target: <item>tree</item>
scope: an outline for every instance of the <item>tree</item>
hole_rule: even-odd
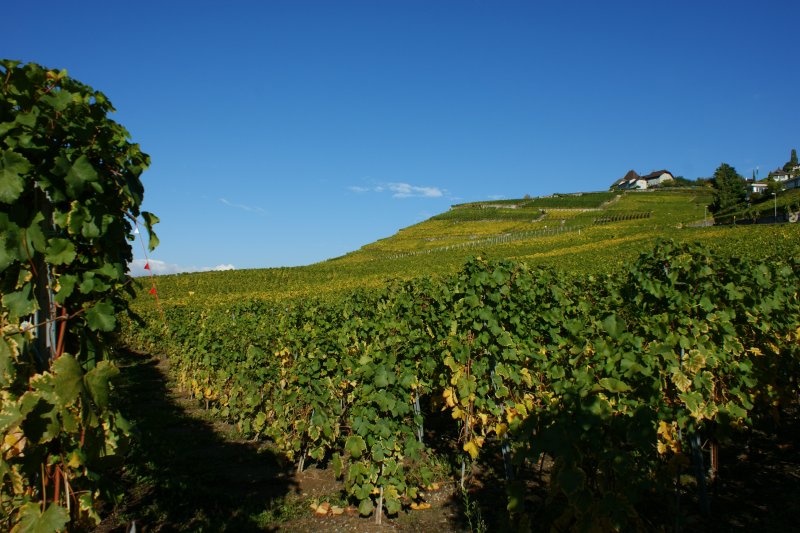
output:
[[[683,187],[692,187],[702,185],[700,182],[693,181],[686,178],[682,176],[675,176],[673,179],[667,180],[658,185],[660,188]]]
[[[96,498],[111,497],[103,478],[127,436],[127,423],[109,404],[110,381],[120,372],[108,359],[117,313],[127,310],[125,292],[134,293],[127,270],[136,219],[143,216],[152,249],[158,242],[150,227],[158,218],[140,210],[144,190],[139,177],[149,164],[149,157],[130,141],[128,131],[106,116],[115,110],[104,94],[67,76],[66,71],[49,70],[38,65],[0,59],[0,311],[0,393],[4,413],[0,425],[0,441],[14,448],[0,455],[0,530],[61,531],[71,520],[73,529],[82,531],[98,520]]]
[[[783,170],[787,172],[792,172],[798,165],[798,159],[796,149],[791,150],[790,160],[783,166]]]
[[[774,178],[770,177],[764,182],[768,185],[764,195],[771,196],[773,193],[776,194],[780,193],[783,189],[783,183],[777,182]]]
[[[716,170],[713,177],[714,196],[714,200],[710,208],[712,213],[728,213],[746,205],[747,194],[746,183],[743,177],[736,172],[735,168],[723,162]]]

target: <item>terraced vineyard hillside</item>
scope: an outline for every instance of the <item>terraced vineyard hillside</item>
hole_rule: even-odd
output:
[[[455,272],[472,255],[520,260],[532,266],[550,266],[572,273],[610,273],[650,248],[661,236],[684,242],[700,242],[727,256],[745,252],[752,257],[764,257],[775,252],[787,256],[800,254],[800,229],[794,225],[731,227],[703,227],[705,206],[712,202],[709,189],[617,193],[604,192],[464,204],[341,257],[304,267],[261,269],[187,274],[159,277],[158,287],[162,302],[181,304],[210,298],[219,303],[245,295],[249,298],[278,299],[340,293],[356,288],[378,288],[391,278],[409,279],[421,276],[434,276]]]
[[[742,492],[726,488],[713,505],[730,498],[730,516],[711,517],[708,483],[739,467],[740,452],[756,432],[773,427],[777,411],[795,412],[800,364],[800,224],[715,226],[704,224],[707,188],[622,194],[598,193],[461,205],[344,256],[307,267],[193,274],[160,279],[161,310],[148,293],[134,302],[142,322],[124,321],[122,337],[131,349],[167,356],[175,385],[217,420],[230,424],[242,438],[265,444],[276,466],[275,481],[287,486],[323,474],[330,482],[324,494],[297,500],[310,510],[292,527],[285,513],[256,508],[236,513],[249,528],[338,529],[348,522],[358,531],[386,517],[396,530],[484,530],[482,512],[490,530],[532,530],[534,522],[546,530],[679,530],[694,523],[698,530],[728,530],[731,523],[753,525],[769,518],[741,516]],[[192,517],[213,528],[213,516],[230,516],[232,510],[209,507],[210,515]],[[162,513],[157,506],[140,516],[157,521]],[[776,462],[794,465],[791,455],[776,454]],[[780,487],[786,502],[796,501],[795,493]],[[461,509],[462,518],[448,514],[447,507]]]

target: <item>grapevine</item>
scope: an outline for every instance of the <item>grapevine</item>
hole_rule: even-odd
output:
[[[129,427],[110,402],[111,383],[119,371],[108,358],[118,313],[127,309],[126,293],[134,294],[127,271],[134,221],[142,216],[153,248],[158,242],[151,230],[158,217],[138,210],[144,194],[139,178],[150,158],[129,141],[129,132],[106,116],[114,110],[105,95],[67,76],[66,72],[5,60],[0,62],[0,327],[0,386],[2,390],[0,469],[0,523],[5,530],[57,531],[69,524],[80,528],[99,521],[98,505],[115,497],[103,477],[121,462]]]
[[[190,306],[176,306],[169,311],[177,331],[158,346],[169,353],[179,375],[206,379],[212,406],[254,434],[268,434],[300,468],[330,460],[346,491],[362,514],[394,514],[417,504],[432,472],[425,467],[427,419],[435,408],[449,415],[452,461],[465,463],[463,482],[469,484],[469,463],[483,461],[486,448],[504,451],[510,516],[525,514],[525,494],[516,474],[545,455],[553,458],[551,517],[564,526],[644,527],[639,510],[643,496],[670,490],[676,474],[707,452],[692,442],[708,442],[712,451],[760,416],[791,400],[797,391],[799,284],[797,260],[759,261],[718,256],[703,246],[663,241],[623,270],[596,277],[582,277],[505,260],[470,259],[454,276],[392,283],[380,290],[360,290],[331,297],[214,306],[200,312]],[[233,404],[245,389],[265,391],[252,402]],[[147,317],[154,331],[156,313]]]

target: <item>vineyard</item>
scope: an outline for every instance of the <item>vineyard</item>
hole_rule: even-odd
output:
[[[499,200],[488,202],[474,202],[452,206],[458,210],[468,208],[485,208],[498,207],[519,208],[590,209],[599,208],[604,204],[611,201],[617,197],[619,193],[605,191],[603,192],[594,192],[563,194],[553,194],[548,196],[515,200]]]
[[[553,268],[574,275],[599,275],[621,270],[642,252],[652,248],[659,238],[667,237],[679,242],[700,242],[718,255],[728,258],[742,254],[755,259],[766,259],[773,256],[785,258],[800,255],[800,226],[794,224],[741,227],[692,227],[693,223],[703,222],[704,206],[711,201],[710,192],[699,190],[625,194],[618,200],[597,211],[561,208],[545,210],[545,216],[535,221],[496,220],[495,209],[461,208],[452,211],[469,212],[470,220],[443,220],[438,216],[401,230],[393,236],[374,242],[344,256],[304,267],[261,269],[159,277],[159,295],[165,304],[215,307],[244,298],[274,301],[292,300],[310,295],[337,297],[358,289],[380,289],[390,279],[410,280],[423,276],[453,275],[472,256],[505,258]],[[135,304],[147,307],[149,300],[145,290]],[[595,225],[594,220],[603,217],[615,218],[614,222]],[[636,213],[650,213],[648,218],[633,218]]]
[[[715,228],[702,224],[711,193],[705,188],[638,193],[590,193],[464,204],[341,257],[304,267],[165,276],[145,287],[126,274],[140,225],[152,251],[159,242],[152,229],[159,218],[140,209],[144,191],[139,178],[150,162],[124,128],[107,117],[114,110],[105,95],[57,71],[0,60],[0,387],[0,529],[12,531],[84,531],[118,519],[115,505],[137,500],[144,525],[166,506],[192,508],[182,497],[197,490],[228,527],[254,528],[249,516],[227,512],[251,486],[218,494],[244,478],[270,486],[272,502],[286,496],[294,480],[313,469],[333,472],[340,506],[377,522],[431,507],[431,493],[445,485],[462,498],[466,527],[483,531],[482,506],[492,528],[574,530],[654,530],[689,526],[687,508],[708,518],[727,449],[749,449],[757,430],[779,427],[797,411],[800,346],[800,224]],[[251,443],[268,443],[269,452],[218,442],[216,430],[194,422],[169,401],[171,383],[191,403]],[[217,477],[186,476],[195,458],[182,447],[205,447],[210,464],[225,455],[224,469],[247,454],[241,469],[261,471],[261,478],[233,470]],[[121,491],[119,481],[161,475],[161,492]],[[183,438],[146,439],[158,421]],[[215,530],[209,521],[184,524],[178,518],[169,526]],[[165,499],[150,516],[143,502],[154,494]],[[490,486],[488,501],[471,501],[477,486]],[[165,380],[150,364],[170,366],[171,382]],[[165,358],[144,363],[131,349]],[[798,197],[786,195],[783,206],[790,209]]]
[[[365,517],[397,516],[428,506],[429,489],[443,483],[470,488],[490,480],[502,490],[490,498],[499,506],[489,519],[493,527],[581,529],[589,524],[602,524],[602,529],[649,529],[681,526],[682,509],[707,509],[724,450],[747,439],[750,431],[793,405],[798,363],[798,265],[800,234],[797,226],[690,227],[702,218],[708,192],[697,190],[624,195],[598,208],[535,208],[538,218],[498,218],[497,213],[523,210],[464,206],[416,225],[345,256],[307,267],[169,276],[158,279],[166,320],[145,293],[133,303],[147,327],[127,325],[122,338],[140,350],[168,354],[176,383],[214,416],[227,421],[248,437],[271,442],[298,473],[319,467],[334,469],[344,498]]]
[[[168,305],[165,324],[154,308],[141,307],[147,326],[126,328],[124,339],[137,348],[168,353],[179,385],[217,415],[232,422],[247,436],[268,438],[301,472],[312,465],[331,464],[345,493],[362,515],[380,517],[425,505],[425,491],[435,480],[431,457],[446,457],[458,484],[469,484],[475,472],[497,469],[505,484],[506,525],[529,528],[533,519],[563,529],[651,529],[679,512],[681,499],[694,498],[707,506],[706,465],[715,477],[720,450],[761,418],[779,415],[797,394],[800,265],[795,258],[767,261],[724,257],[700,246],[663,241],[628,267],[605,275],[577,276],[507,260],[470,259],[457,273],[434,279],[423,277],[372,290],[354,290],[318,299],[272,301],[254,299],[214,306]],[[545,456],[551,461],[547,505],[531,499],[528,489]],[[661,497],[666,503],[656,515],[645,510]]]

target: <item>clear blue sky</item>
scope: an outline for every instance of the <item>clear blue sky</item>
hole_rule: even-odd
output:
[[[562,2],[407,0],[337,1],[182,1],[84,2],[11,2],[3,8],[0,56],[61,69],[108,95],[118,111],[114,116],[153,159],[145,176],[145,208],[162,217],[157,229],[163,243],[152,256],[173,269],[199,269],[231,264],[238,268],[308,264],[346,253],[464,201],[604,189],[631,168],[641,173],[664,168],[688,178],[710,175],[724,161],[748,177],[757,166],[762,174],[787,162],[791,148],[800,148],[800,2],[709,1],[677,2]]]

